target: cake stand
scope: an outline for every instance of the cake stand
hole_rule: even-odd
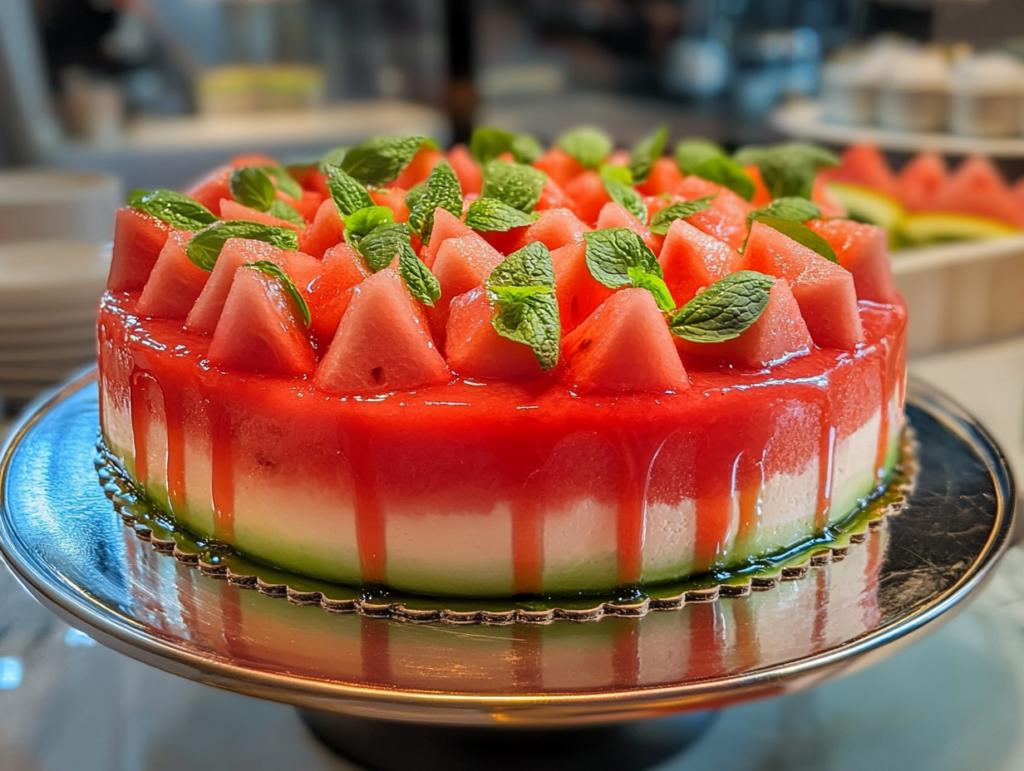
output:
[[[1007,463],[984,429],[954,404],[921,383],[910,383],[907,414],[919,444],[917,483],[904,508],[834,562],[770,590],[632,618],[608,617],[594,622],[462,626],[330,613],[211,578],[141,541],[123,523],[102,491],[93,463],[99,421],[95,372],[88,372],[41,400],[12,432],[0,468],[0,551],[26,589],[63,619],[112,648],[169,672],[214,686],[298,706],[313,732],[342,754],[372,769],[551,768],[640,769],[662,761],[699,736],[718,707],[804,688],[873,663],[922,637],[958,610],[975,594],[1006,547],[1012,526],[1015,492]]]

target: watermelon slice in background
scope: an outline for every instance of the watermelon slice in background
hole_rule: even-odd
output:
[[[732,191],[714,183],[695,176],[688,176],[674,193],[687,201],[713,195],[710,208],[696,213],[687,219],[690,224],[737,250],[741,248],[747,235],[747,216],[754,207]]]
[[[444,360],[434,345],[418,305],[395,270],[388,268],[371,276],[352,290],[352,298],[333,339],[317,370],[315,382],[317,386],[330,393],[351,394],[377,394],[445,383],[451,381],[451,374]]]
[[[686,220],[678,219],[671,224],[659,257],[666,283],[673,298],[680,307],[694,297],[701,288],[705,288],[729,274],[744,268],[744,257],[729,246],[691,225]]]
[[[593,311],[610,297],[613,291],[598,282],[589,271],[586,262],[586,250],[585,243],[581,241],[572,243],[554,250],[551,254],[554,268],[556,293],[563,335],[573,330],[587,318]]]
[[[286,227],[294,230],[298,233],[302,232],[303,228],[295,224],[249,207],[243,205],[231,199],[222,199],[219,206],[220,216],[226,221],[247,221],[282,227]]]
[[[192,262],[184,251],[193,233],[176,231],[169,235],[165,244],[158,257],[138,303],[139,314],[156,318],[185,319],[201,293],[210,275]]]
[[[311,314],[310,331],[319,350],[324,352],[333,338],[343,315],[350,301],[353,289],[370,275],[361,257],[346,243],[341,243],[328,250],[323,259],[321,273],[308,286],[308,302]]]
[[[408,191],[392,186],[369,191],[369,194],[375,205],[388,207],[393,213],[395,222],[406,222],[409,217],[409,210],[405,203],[405,197]]]
[[[429,242],[422,251],[422,258],[427,268],[432,268],[436,259],[438,251],[443,243],[448,240],[475,235],[474,231],[464,224],[459,218],[439,206],[435,209],[433,225]]]
[[[897,179],[896,195],[908,211],[919,211],[934,210],[937,195],[946,183],[948,172],[944,159],[935,152],[920,152],[900,170]]]
[[[463,144],[457,144],[450,149],[447,155],[447,159],[458,177],[463,196],[474,195],[479,195],[482,188],[482,170],[470,153],[467,147]]]
[[[279,280],[250,266],[237,269],[212,339],[208,355],[211,362],[227,369],[289,377],[298,377],[312,373],[316,365],[316,356],[308,337],[306,327],[293,298]]]
[[[311,224],[303,231],[299,231],[299,247],[303,252],[321,258],[327,250],[342,241],[344,236],[344,224],[333,200],[329,198],[321,203]]]
[[[825,181],[820,177],[815,180],[812,191],[812,201],[817,204],[823,218],[842,218],[847,216],[847,211],[843,204],[835,194],[829,188]]]
[[[614,392],[631,391],[661,392],[682,390],[689,387],[688,379],[664,317],[651,293],[644,289],[618,290],[563,340],[563,352],[568,363],[569,381],[582,391]]]
[[[755,187],[755,191],[750,203],[755,207],[761,207],[770,203],[772,199],[771,195],[763,181],[759,168],[755,165],[744,167],[744,169],[753,182]]]
[[[299,200],[292,199],[294,207],[307,223],[311,223],[314,219],[324,199],[320,193],[312,190],[304,190],[302,196]],[[286,194],[279,192],[278,197],[285,198]]]
[[[840,154],[842,164],[839,168],[826,170],[821,176],[830,181],[841,181],[868,187],[894,198],[898,196],[896,178],[886,158],[876,146],[868,144],[856,144],[849,147]]]
[[[595,225],[603,207],[612,200],[605,189],[603,181],[596,171],[585,171],[575,177],[564,186],[565,191],[572,202],[572,208],[581,221],[591,226]]]
[[[447,326],[445,352],[448,365],[460,376],[512,380],[537,378],[545,375],[539,364],[533,351],[529,346],[500,336],[491,325],[494,310],[484,287],[478,287],[458,297],[452,302]]]
[[[873,225],[846,220],[810,220],[806,224],[825,239],[835,251],[840,265],[852,274],[858,299],[893,304],[899,300],[892,274],[888,246],[888,233],[883,229]]]
[[[112,291],[133,290],[143,289],[172,228],[161,220],[128,207],[117,209],[115,217],[115,232],[110,271],[108,275],[107,288]]]
[[[751,326],[734,339],[715,343],[695,343],[675,336],[675,343],[688,366],[695,366],[689,357],[721,360],[735,367],[758,369],[770,366],[809,352],[814,344],[796,301],[785,279],[776,278],[769,294],[769,301],[761,315]]]
[[[962,213],[1002,220],[1016,227],[1024,227],[1024,213],[995,166],[988,159],[978,156],[973,156],[964,160],[949,177],[936,194],[934,204],[936,210]]]
[[[503,255],[508,255],[515,251],[523,245],[529,226],[524,226],[509,229],[508,231],[482,231],[477,234]]]
[[[682,182],[684,177],[673,158],[663,156],[655,160],[647,179],[635,187],[643,196],[658,196],[662,194],[672,194]]]
[[[850,272],[761,222],[754,222],[744,255],[749,269],[787,280],[814,341],[820,347],[851,350],[864,340],[853,277]]]
[[[599,215],[596,226],[598,230],[613,228],[626,228],[641,236],[647,246],[657,255],[660,251],[664,242],[664,236],[652,234],[645,223],[644,224],[617,202],[610,202],[603,207]]]
[[[216,215],[220,216],[220,200],[232,198],[229,181],[233,170],[232,166],[228,165],[219,167],[211,172],[185,191],[185,195],[189,196],[204,206]]]
[[[238,168],[248,166],[275,166],[279,165],[279,161],[268,155],[257,153],[240,154],[232,158],[228,163],[234,168]]]
[[[444,158],[443,152],[438,148],[426,142],[417,152],[407,166],[391,184],[391,186],[407,191],[420,182],[425,181],[439,161]]]
[[[584,167],[573,157],[560,148],[553,147],[546,152],[533,164],[535,168],[545,172],[551,180],[564,189],[570,181],[585,171]]]
[[[583,242],[584,233],[592,230],[576,217],[574,213],[568,208],[557,208],[544,211],[536,222],[528,228],[523,238],[523,243],[541,242],[552,251],[568,244]]]
[[[440,284],[441,296],[430,311],[431,325],[436,339],[441,345],[447,324],[450,304],[454,298],[484,283],[496,267],[504,260],[504,256],[475,233],[469,236],[447,240],[442,243],[431,270]]]
[[[535,209],[537,211],[542,211],[561,208],[571,208],[571,200],[560,185],[549,179],[543,187]]]

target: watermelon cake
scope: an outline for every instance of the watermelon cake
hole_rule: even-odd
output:
[[[906,308],[892,285],[884,230],[850,220],[815,176],[839,161],[822,149],[801,144],[748,148],[733,157],[706,140],[683,140],[667,155],[664,128],[622,152],[603,131],[587,127],[565,133],[547,150],[533,137],[485,128],[447,152],[423,137],[378,137],[290,167],[262,155],[235,159],[185,191],[136,191],[117,215],[112,267],[98,318],[102,440],[138,490],[176,524],[272,566],[330,581],[433,595],[500,597],[608,592],[745,567],[781,555],[838,527],[885,487],[899,455],[904,389]]]

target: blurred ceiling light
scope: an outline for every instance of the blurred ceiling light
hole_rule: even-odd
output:
[[[13,690],[20,686],[23,676],[23,668],[21,660],[16,657],[0,657],[0,691],[5,690]]]

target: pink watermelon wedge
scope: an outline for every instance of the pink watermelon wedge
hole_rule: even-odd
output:
[[[463,196],[474,195],[479,195],[482,188],[482,170],[474,159],[465,145],[457,144],[450,149],[447,155],[447,159],[458,177]]]
[[[434,223],[429,242],[423,250],[422,257],[424,264],[429,268],[433,268],[439,250],[445,241],[474,235],[474,231],[464,224],[459,218],[439,206],[434,212]]]
[[[955,212],[997,219],[1017,227],[1024,227],[1024,212],[1015,200],[1000,173],[988,159],[978,156],[972,156],[963,161],[946,181],[936,194],[934,202],[934,210]]]
[[[460,376],[508,380],[531,379],[545,376],[532,349],[526,345],[498,335],[491,323],[494,310],[484,287],[478,287],[458,297],[452,302],[447,326],[445,354],[449,366]]]
[[[535,209],[537,211],[543,211],[561,208],[571,208],[572,203],[568,196],[560,185],[549,179],[543,187]]]
[[[161,220],[128,207],[117,210],[115,217],[115,233],[110,271],[108,275],[107,288],[112,291],[135,290],[143,289],[172,228]]]
[[[406,222],[409,217],[409,210],[405,203],[406,190],[398,188],[394,186],[369,191],[369,194],[375,205],[388,207],[393,212],[394,222]]]
[[[759,369],[780,363],[793,357],[808,354],[814,344],[797,303],[785,279],[777,278],[769,294],[769,301],[758,320],[736,338],[718,343],[696,343],[676,337],[675,344],[684,357],[691,356],[717,359],[739,368]]]
[[[553,251],[551,255],[554,267],[556,292],[563,335],[573,330],[587,318],[593,311],[610,297],[613,291],[598,282],[589,271],[585,257],[586,251],[584,242],[574,242]]]
[[[841,167],[824,172],[823,176],[830,181],[839,181],[866,186],[891,197],[897,197],[897,187],[896,178],[886,158],[876,146],[867,144],[856,144],[849,147],[841,153]]]
[[[897,177],[896,187],[897,197],[908,211],[921,211],[934,210],[936,198],[940,190],[945,186],[949,174],[945,162],[941,156],[933,152],[920,152],[901,169]]]
[[[350,301],[353,289],[370,275],[360,255],[346,243],[341,243],[328,250],[323,259],[321,275],[310,284],[308,302],[311,313],[310,331],[319,351],[325,351],[335,334],[341,319]]]
[[[840,265],[852,274],[858,299],[890,304],[898,301],[898,296],[893,279],[888,248],[888,236],[885,230],[876,226],[847,220],[811,220],[806,224],[827,241],[836,253]]]
[[[191,187],[185,190],[185,194],[200,203],[216,215],[220,216],[220,200],[232,198],[229,183],[234,168],[227,164],[214,170]]]
[[[683,175],[680,171],[674,159],[669,157],[661,157],[655,161],[647,178],[644,182],[636,186],[638,191],[645,196],[658,196],[662,194],[672,194],[683,181]]]
[[[641,222],[621,205],[615,202],[609,202],[603,207],[599,215],[596,226],[598,230],[613,228],[626,228],[640,235],[648,247],[657,255],[661,250],[664,240],[663,236],[652,234],[645,223]]]
[[[569,381],[582,391],[611,392],[635,391],[658,392],[677,392],[689,387],[688,379],[664,317],[650,292],[644,289],[626,289],[616,292],[578,327],[563,340],[563,352],[568,364]]]
[[[231,199],[221,199],[219,208],[221,219],[232,221],[237,220],[255,222],[263,224],[290,228],[301,234],[303,228],[295,224],[249,207],[243,205]]]
[[[428,143],[423,145],[405,168],[393,182],[391,186],[404,190],[408,190],[418,183],[426,180],[439,161],[444,158],[443,152],[435,146]]]
[[[595,226],[602,209],[611,200],[598,173],[594,171],[585,171],[572,179],[564,186],[565,192],[572,202],[572,208],[581,221],[591,226]]]
[[[451,374],[444,360],[435,347],[414,299],[395,270],[389,268],[372,275],[353,290],[352,298],[335,335],[316,373],[316,385],[329,393],[350,394],[378,394],[446,383],[451,380]]]
[[[523,244],[538,242],[543,243],[552,251],[568,244],[583,242],[583,234],[591,229],[576,217],[574,213],[567,208],[555,208],[544,211],[540,218],[528,228],[523,239]]]
[[[686,220],[692,225],[737,250],[741,248],[747,234],[747,215],[754,207],[729,189],[695,176],[688,176],[676,190],[676,195],[688,200],[714,195],[710,208],[696,213]]]
[[[431,325],[439,342],[443,337],[448,319],[449,305],[455,297],[483,284],[497,266],[504,260],[504,256],[475,233],[470,236],[446,240],[441,245],[432,269],[441,289],[441,297],[430,310]]]
[[[141,315],[157,318],[185,319],[201,293],[210,275],[196,265],[188,258],[185,250],[192,233],[176,231],[171,233],[159,255],[139,300],[138,310]]]
[[[851,273],[761,222],[754,222],[745,252],[749,269],[787,280],[814,342],[821,347],[851,350],[864,339],[860,320],[853,277]]]
[[[297,200],[288,201],[299,213],[307,223],[313,222],[318,211],[325,198],[320,193],[310,190],[304,190],[301,198]],[[279,192],[278,198],[287,198],[285,194]]]
[[[286,377],[300,377],[312,373],[316,365],[316,359],[305,325],[294,300],[279,280],[252,267],[242,267],[237,270],[210,345],[209,360],[222,368]]]
[[[545,172],[547,176],[562,188],[566,188],[567,184],[584,171],[584,167],[573,157],[560,148],[554,146],[546,152],[533,164],[535,168]]]
[[[321,258],[328,249],[342,241],[344,236],[344,224],[333,200],[329,198],[321,203],[311,224],[303,231],[299,231],[299,247],[303,252]]]
[[[696,295],[701,288],[705,288],[729,274],[744,268],[744,258],[728,245],[699,230],[684,220],[678,219],[671,224],[659,257],[666,283],[678,306],[682,306]]]

